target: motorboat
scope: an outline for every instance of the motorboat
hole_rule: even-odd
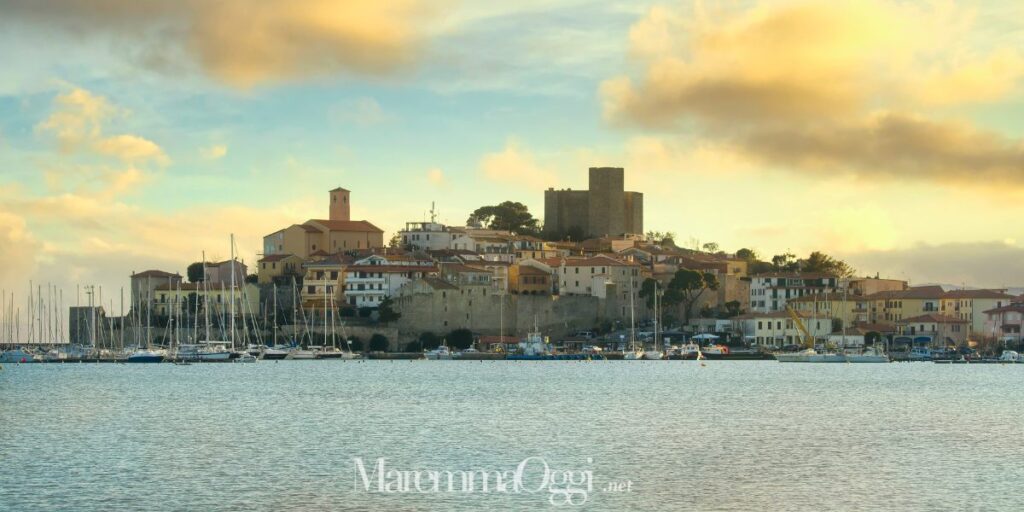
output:
[[[223,342],[205,342],[207,343],[189,344],[184,344],[179,347],[177,357],[184,361],[213,362],[226,362],[232,359],[233,354]]]
[[[452,359],[453,355],[449,348],[445,345],[442,345],[432,350],[424,351],[424,356],[426,359],[437,360],[443,360]]]
[[[648,360],[662,360],[665,356],[664,352],[654,349],[656,350],[648,350],[643,352],[643,359]]]
[[[296,348],[287,355],[286,359],[299,360],[311,360],[316,359],[316,351],[310,349],[306,349]]]
[[[802,363],[842,363],[847,362],[845,355],[832,353],[820,353],[811,347],[802,351],[789,353],[778,353],[774,356],[778,362]]]
[[[0,363],[30,363],[35,361],[35,356],[30,352],[20,349],[12,349],[0,353]]]
[[[277,346],[265,348],[261,353],[260,358],[266,360],[281,360],[286,359],[290,352],[289,347],[279,345]]]
[[[858,353],[848,353],[844,355],[846,362],[853,363],[886,363],[890,362],[889,357],[876,347],[869,347]]]
[[[1024,363],[1024,356],[1015,351],[1011,350],[1004,350],[999,359],[999,362],[1006,363]]]
[[[162,350],[157,350],[139,349],[130,354],[125,360],[126,363],[162,363],[166,357],[166,352]]]

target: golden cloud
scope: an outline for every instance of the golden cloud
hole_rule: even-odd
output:
[[[132,189],[147,178],[147,174],[138,166],[150,163],[167,166],[170,160],[159,145],[141,136],[129,134],[104,135],[104,125],[113,115],[126,113],[106,99],[81,88],[76,88],[59,95],[54,100],[54,109],[48,118],[36,125],[37,133],[54,135],[64,156],[53,163],[45,165],[44,174],[50,189],[70,189],[86,187],[108,199]],[[116,165],[97,164],[93,163],[78,164],[71,158],[77,155],[88,160],[94,156],[109,157],[118,160]]]
[[[554,172],[538,164],[530,152],[521,147],[518,141],[510,138],[502,151],[487,154],[480,160],[480,167],[484,175],[492,181],[519,186],[535,190],[554,186],[558,181]]]
[[[1020,178],[1024,168],[1024,146],[1020,141],[958,121],[926,118],[907,107],[998,100],[1015,91],[1016,82],[1024,75],[1024,61],[1018,51],[1002,49],[989,53],[952,51],[953,43],[969,31],[971,17],[950,9],[927,10],[906,5],[866,1],[764,3],[740,12],[710,13],[698,10],[690,15],[660,7],[652,9],[630,32],[631,54],[645,70],[639,79],[623,75],[605,81],[600,88],[606,118],[614,123],[673,131],[696,130],[701,136],[727,145],[748,156],[784,167],[816,171],[837,169],[858,174],[965,180],[977,177]]]
[[[140,2],[129,0],[73,0],[57,4],[16,0],[4,2],[5,16],[66,30],[77,34],[105,32],[128,38],[151,54],[146,60],[164,64],[182,52],[209,74],[229,84],[245,87],[263,82],[346,72],[379,76],[392,73],[413,63],[420,53],[430,21],[438,10],[435,3],[418,0],[394,0],[383,2],[316,0],[293,2],[282,0],[245,1],[163,0]],[[150,40],[155,33],[161,39],[157,44]]]

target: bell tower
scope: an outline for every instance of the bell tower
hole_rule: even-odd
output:
[[[350,221],[350,191],[340,187],[330,190],[329,220]]]

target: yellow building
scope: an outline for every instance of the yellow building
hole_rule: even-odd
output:
[[[509,289],[511,293],[533,295],[550,295],[553,289],[552,272],[543,270],[534,266],[528,265],[513,264],[508,268],[509,278]]]
[[[303,274],[302,264],[304,259],[292,254],[273,254],[265,256],[258,261],[258,284],[265,284],[286,281],[290,283],[291,277],[300,278]]]
[[[383,231],[366,220],[350,220],[349,215],[349,191],[341,188],[330,190],[330,219],[311,219],[302,224],[296,224],[264,236],[264,255],[293,254],[304,260],[309,259],[310,255],[320,251],[331,253],[384,247]]]
[[[201,283],[183,283],[176,285],[158,285],[153,296],[153,311],[155,315],[164,317],[173,316],[184,318],[195,317],[197,306],[199,315],[206,315],[204,308],[208,307],[211,319],[225,317],[231,312],[231,291],[229,285],[219,284],[218,285]],[[251,282],[237,285],[234,295],[236,316],[259,314],[259,288]]]
[[[871,323],[895,323],[904,319],[929,314],[938,314],[941,310],[941,302],[946,293],[941,286],[923,286],[919,287],[912,287],[905,290],[883,291],[861,297],[868,309],[867,314]]]

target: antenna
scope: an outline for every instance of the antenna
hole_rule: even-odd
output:
[[[431,204],[430,217],[431,223],[435,223],[436,221],[436,216],[435,203],[433,200]]]

